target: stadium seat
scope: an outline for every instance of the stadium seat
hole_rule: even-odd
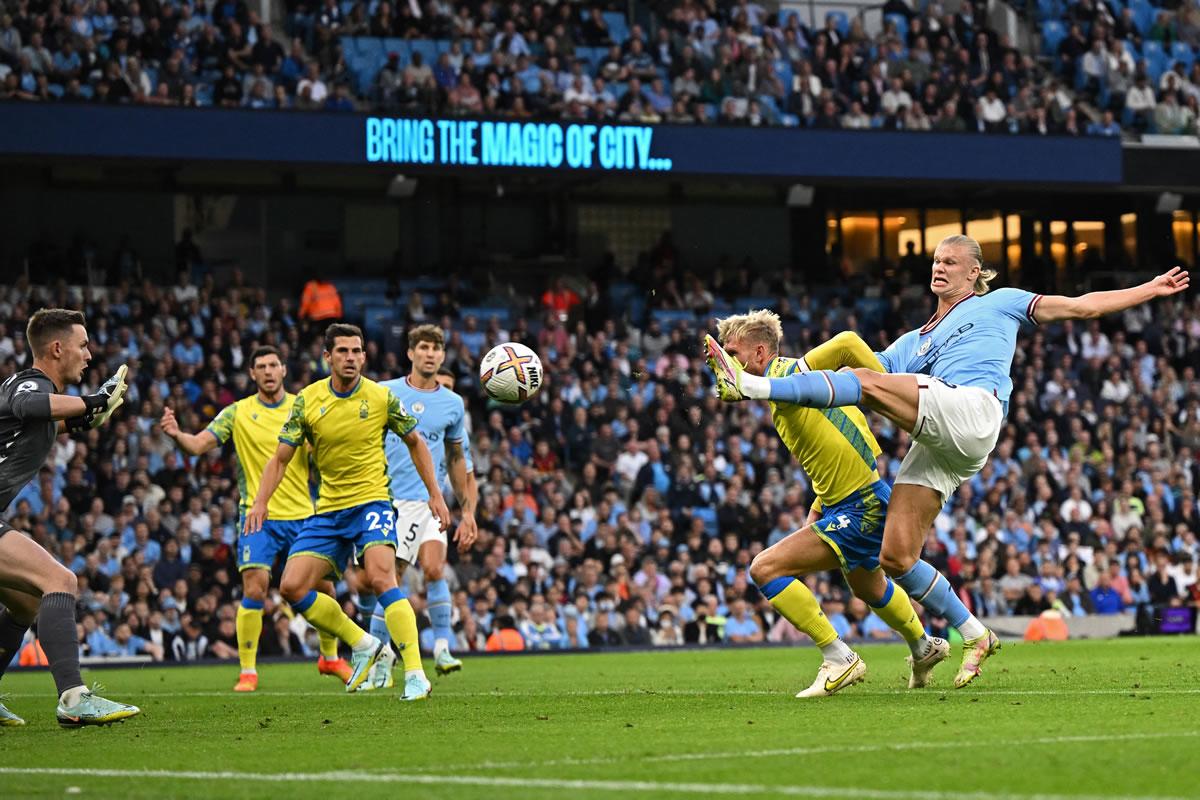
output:
[[[1182,62],[1189,70],[1196,57],[1195,52],[1187,42],[1177,41],[1172,44],[1170,55],[1172,62]]]
[[[195,95],[198,106],[211,106],[213,99],[213,90],[211,84],[205,83],[200,83],[195,85]],[[91,87],[86,86],[81,88],[89,90],[85,96],[91,97]]]
[[[437,43],[433,40],[414,39],[409,41],[409,44],[412,54],[420,53],[425,64],[432,67],[437,61],[439,53]]]
[[[363,328],[368,337],[379,337],[382,333],[386,321],[397,317],[399,311],[391,304],[372,304],[364,307],[362,312]]]
[[[1148,0],[1130,0],[1128,6],[1133,12],[1135,23],[1140,31],[1144,32],[1148,32],[1153,25],[1155,21],[1158,11]]]
[[[53,83],[48,85],[47,89],[50,94],[57,98],[61,98],[64,93],[64,89],[61,84]]]
[[[788,27],[789,18],[795,16],[799,24],[804,25],[799,14],[793,7],[789,9],[780,9],[778,12],[778,23],[780,28],[784,28]]]
[[[1042,51],[1044,55],[1053,56],[1057,54],[1058,48],[1061,43],[1067,36],[1067,31],[1063,23],[1057,20],[1048,20],[1042,23],[1041,31],[1042,33]]]
[[[603,17],[608,26],[610,37],[615,44],[622,45],[629,37],[629,28],[624,14],[617,12],[604,12]]]
[[[798,116],[791,114],[782,114],[780,120],[781,124],[786,127],[799,127],[800,123],[800,120]]]
[[[665,330],[670,330],[676,327],[682,322],[690,327],[694,326],[697,321],[696,316],[692,311],[684,309],[656,309],[651,312],[651,319],[658,320]]]

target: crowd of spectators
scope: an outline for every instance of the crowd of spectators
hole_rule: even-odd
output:
[[[771,297],[785,319],[788,352],[798,353],[842,329],[859,330],[878,347],[929,317],[932,302],[919,281],[881,287],[892,306],[876,323],[860,321],[848,286],[804,286],[787,270],[771,275],[744,268],[703,277],[685,271],[666,236],[626,284],[611,270],[555,282],[542,294],[500,292],[515,305],[511,324],[462,314],[482,300],[484,281],[451,279],[434,292],[399,302],[410,322],[438,322],[448,331],[447,363],[468,403],[474,464],[481,492],[478,543],[467,555],[449,554],[455,628],[461,650],[797,640],[800,636],[770,608],[747,577],[753,555],[804,524],[812,498],[807,480],[781,444],[761,403],[722,406],[715,398],[696,341],[708,314],[747,294]],[[143,654],[177,660],[235,656],[237,469],[230,449],[186,458],[159,426],[163,407],[170,403],[185,430],[197,431],[229,403],[250,393],[246,356],[258,343],[274,343],[284,354],[291,389],[326,375],[319,338],[325,323],[233,275],[222,282],[183,269],[175,285],[126,279],[102,288],[32,287],[23,279],[0,291],[0,381],[29,362],[23,321],[42,304],[79,307],[87,314],[94,358],[80,391],[91,391],[121,363],[131,366],[127,409],[106,427],[77,438],[61,436],[46,467],[3,513],[79,575],[81,635],[87,656]],[[1008,424],[987,467],[961,489],[930,531],[924,552],[980,616],[1035,614],[1052,608],[1071,616],[1198,604],[1200,446],[1200,300],[1185,297],[1087,324],[1045,326],[1028,335],[1017,352]],[[518,408],[485,404],[478,389],[474,365],[487,348],[509,339],[536,347],[553,379],[533,400]],[[830,573],[808,578],[836,627],[849,639],[889,639],[893,634]],[[633,319],[618,293],[667,286],[687,287],[683,302],[700,311],[695,324],[662,324],[653,306]],[[263,654],[301,654],[313,647],[311,632],[275,595],[267,602]],[[908,444],[908,436],[876,415],[868,416],[884,451],[879,470],[892,476]],[[404,356],[370,340],[365,373],[380,380],[405,373]],[[341,602],[355,614],[356,575],[352,569],[338,586]],[[414,605],[427,629],[418,570],[409,570]],[[931,629],[945,634],[943,620],[926,619]]]
[[[289,1],[279,35],[241,0],[162,3],[154,0],[18,0],[0,6],[0,99],[350,111],[370,108],[417,114],[471,114],[648,123],[764,125],[1117,136],[1126,128],[1176,133],[1195,133],[1200,67],[1189,58],[1160,75],[1122,43],[1184,42],[1194,58],[1200,7],[1192,0],[1157,15],[1153,29],[1141,31],[1128,8],[1115,15],[1103,1],[1079,0],[1064,12],[1072,24],[1070,34],[1043,60],[988,27],[986,0],[969,0],[953,15],[932,0],[919,11],[902,0],[887,1],[882,31],[869,36],[861,16],[834,13],[811,28],[796,14],[779,13],[751,0],[693,0],[637,5],[638,16],[615,27],[605,4],[353,0]],[[403,43],[396,51],[359,53],[359,40]]]

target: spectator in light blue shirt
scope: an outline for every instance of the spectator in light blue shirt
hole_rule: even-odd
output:
[[[203,349],[191,332],[187,332],[181,341],[176,343],[172,349],[172,356],[178,362],[194,366],[200,366],[203,362],[204,354]]]
[[[85,642],[88,648],[89,655],[103,657],[118,654],[116,643],[97,623],[93,616],[89,615],[84,617],[83,623],[85,635]]]
[[[731,613],[726,621],[725,632],[726,641],[741,643],[762,642],[763,638],[763,630],[755,615],[751,613],[745,600],[738,598],[731,605]]]
[[[546,650],[557,649],[563,646],[563,634],[548,615],[544,602],[534,602],[530,608],[529,618],[521,623],[519,627],[520,632],[526,643],[526,649],[533,650]]]

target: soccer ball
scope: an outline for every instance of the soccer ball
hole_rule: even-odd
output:
[[[503,404],[520,404],[534,396],[539,390],[543,382],[543,366],[537,354],[527,346],[514,342],[506,342],[495,347],[484,356],[480,363],[480,383],[489,397]]]

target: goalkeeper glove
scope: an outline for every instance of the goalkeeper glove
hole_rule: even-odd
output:
[[[83,397],[87,410],[82,418],[83,422],[78,422],[72,427],[78,430],[84,427],[95,429],[103,425],[122,404],[128,387],[125,380],[127,372],[127,365],[121,365],[115,373],[102,385],[97,393]]]

